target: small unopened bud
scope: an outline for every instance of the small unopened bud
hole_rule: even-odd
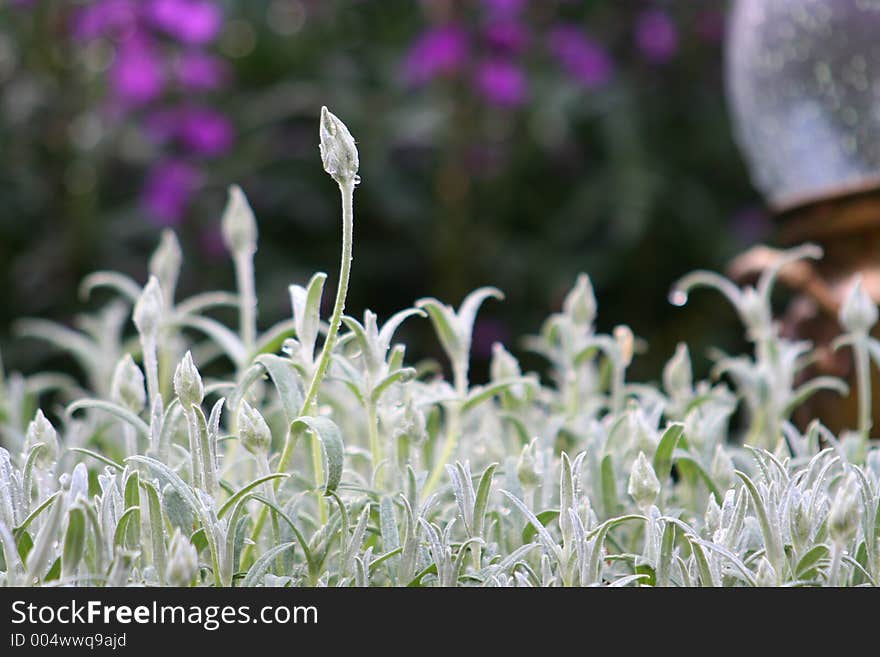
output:
[[[246,450],[256,456],[264,456],[268,453],[271,443],[271,432],[262,415],[246,401],[242,401],[238,417],[239,437]]]
[[[492,355],[490,365],[490,375],[493,382],[501,381],[508,379],[517,378],[521,376],[521,370],[518,362],[516,358],[506,350],[502,344],[497,342],[492,345]]]
[[[164,303],[161,287],[157,276],[151,275],[134,307],[133,314],[133,321],[138,331],[143,338],[155,338],[161,326]]]
[[[126,354],[119,362],[115,368],[111,383],[111,398],[116,402],[137,414],[142,412],[146,403],[145,383],[143,374],[130,355]]]
[[[26,431],[25,444],[25,450],[29,451],[34,444],[43,443],[44,447],[40,453],[38,460],[44,467],[49,466],[55,462],[59,455],[60,447],[57,432],[48,419],[46,418],[41,409],[38,409],[33,420],[29,424]]]
[[[791,504],[791,516],[790,525],[792,537],[798,545],[804,545],[810,536],[812,528],[812,520],[810,516],[810,504],[811,496],[809,493],[805,494],[800,493],[797,488],[794,488]]]
[[[667,394],[674,396],[686,395],[691,393],[693,384],[692,377],[692,366],[687,345],[684,343],[679,343],[673,356],[666,364],[663,371],[663,384]]]
[[[149,272],[158,279],[161,287],[166,296],[166,303],[172,303],[182,263],[182,251],[178,240],[174,232],[168,228],[162,231],[159,245],[154,252],[149,261]]]
[[[748,328],[751,333],[764,330],[771,323],[771,319],[769,309],[761,295],[752,287],[746,287],[742,293],[738,309],[742,321]],[[749,335],[753,339],[759,336],[753,335]]]
[[[855,281],[847,294],[839,312],[839,322],[849,333],[868,333],[878,320],[878,308],[874,301],[864,290],[861,277],[856,277]]]
[[[185,408],[200,405],[204,398],[204,388],[201,377],[193,361],[191,352],[187,351],[183,358],[178,365],[173,376],[173,384],[175,392]]]
[[[404,405],[397,419],[397,423],[393,433],[394,439],[403,439],[413,445],[419,445],[423,443],[427,440],[427,422],[424,413],[415,403],[411,398]]]
[[[627,367],[631,363],[634,352],[634,336],[630,328],[626,326],[620,325],[615,327],[613,332],[614,338],[617,343],[620,350],[623,365]]]
[[[320,125],[320,151],[324,168],[327,173],[341,185],[346,184],[356,183],[359,165],[358,152],[353,138],[347,127],[333,114],[326,107],[322,107]]]
[[[710,467],[710,474],[713,480],[721,490],[725,490],[729,488],[733,481],[735,476],[735,467],[732,459],[728,451],[721,445],[717,445],[715,451]]]
[[[775,570],[769,561],[766,557],[762,557],[759,563],[755,578],[756,585],[759,587],[776,587],[778,583]]]
[[[721,527],[722,515],[722,511],[715,498],[714,495],[710,495],[709,500],[704,518],[705,527],[710,540]]]
[[[254,253],[257,247],[258,231],[254,214],[241,188],[236,185],[231,185],[228,191],[228,201],[221,220],[221,228],[224,244],[231,253]]]
[[[186,536],[181,533],[179,527],[175,529],[169,544],[168,559],[165,576],[168,585],[182,587],[191,585],[198,570],[198,552]]]
[[[563,304],[563,309],[576,325],[586,328],[591,326],[595,318],[597,305],[592,285],[588,275],[583,273],[578,276],[575,286],[566,297]]]
[[[861,506],[859,502],[859,486],[854,474],[849,474],[844,482],[837,491],[831,506],[828,517],[828,527],[830,536],[836,543],[843,544],[849,541],[857,532],[861,516]]]
[[[645,509],[653,505],[660,491],[661,485],[652,466],[643,452],[641,451],[633,464],[628,484],[627,492],[641,509]]]
[[[537,486],[541,483],[541,474],[539,471],[537,460],[537,439],[533,439],[530,443],[523,448],[517,463],[517,475],[520,482],[524,487],[529,488]]]

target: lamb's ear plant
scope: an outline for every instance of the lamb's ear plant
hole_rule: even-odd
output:
[[[741,289],[716,274],[702,272],[683,278],[672,297],[681,304],[693,287],[714,286],[735,304],[755,353],[737,356],[713,352],[715,381],[697,380],[686,344],[675,348],[658,384],[627,380],[641,343],[625,325],[605,334],[596,329],[597,303],[587,274],[577,275],[562,305],[524,345],[548,360],[548,372],[524,372],[514,346],[493,345],[488,381],[474,381],[470,368],[473,325],[482,302],[503,297],[496,288],[479,288],[456,308],[429,296],[380,322],[371,310],[345,314],[353,235],[353,193],[358,180],[358,151],[346,126],[324,109],[319,127],[321,161],[341,192],[342,256],[333,309],[326,321],[320,316],[326,273],[289,285],[292,315],[261,331],[253,272],[257,222],[242,189],[232,186],[221,226],[236,275],[236,292],[211,291],[177,300],[177,281],[186,259],[173,232],[163,231],[143,283],[113,272],[97,272],[83,281],[84,294],[101,288],[113,298],[73,328],[27,319],[18,328],[72,354],[81,374],[0,372],[0,583],[4,585],[227,586],[869,586],[880,584],[880,450],[871,435],[870,363],[880,364],[880,344],[870,335],[878,310],[856,283],[839,315],[844,332],[836,346],[851,346],[856,363],[859,416],[855,431],[836,436],[816,420],[803,430],[789,420],[794,409],[819,388],[848,394],[841,381],[825,378],[799,381],[813,347],[783,338],[772,317],[771,292],[778,268],[765,274],[755,288]],[[449,365],[415,361],[396,336],[403,322],[427,316]],[[781,263],[821,256],[815,246],[788,251]],[[232,329],[214,315],[220,308],[239,311]],[[741,402],[748,414],[742,432],[730,421]]]

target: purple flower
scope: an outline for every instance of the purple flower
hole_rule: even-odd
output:
[[[469,48],[467,33],[458,25],[448,25],[442,27],[432,28],[423,33],[410,48],[404,63],[404,75],[411,84],[423,84],[439,76],[446,76],[458,72],[467,59]]]
[[[217,38],[222,27],[223,15],[219,5],[209,0],[149,0],[146,7],[146,14],[151,23],[158,29],[184,43],[191,44],[206,44]]]
[[[75,38],[83,40],[91,40],[105,36],[113,36],[119,38],[124,38],[136,29],[138,18],[138,3],[134,0],[99,0],[82,7],[75,11],[72,18],[71,31]]]
[[[182,54],[176,66],[177,78],[181,85],[191,91],[211,91],[222,87],[229,78],[230,72],[228,64],[223,60],[217,57],[196,51],[192,51]]]
[[[635,25],[635,38],[638,48],[649,61],[660,64],[667,62],[675,55],[678,49],[678,32],[675,24],[667,13],[659,9],[645,10],[637,17]]]
[[[505,19],[505,20],[494,21],[487,26],[484,31],[484,37],[488,45],[496,51],[509,54],[519,54],[528,46],[529,35],[525,25],[519,21]]]
[[[181,110],[175,130],[175,136],[183,146],[194,154],[211,157],[222,155],[232,147],[235,137],[235,130],[230,120],[218,111],[205,107],[196,107]]]
[[[587,88],[593,88],[607,83],[613,75],[614,65],[608,53],[598,44],[584,34],[580,28],[574,25],[563,24],[556,27],[549,34],[549,49],[558,60],[567,74]]]
[[[149,172],[142,194],[142,204],[157,224],[165,226],[176,225],[181,221],[200,182],[200,175],[197,169],[188,163],[178,160],[171,160],[160,163]]]
[[[481,63],[476,72],[475,83],[478,90],[490,103],[505,107],[514,107],[520,105],[525,101],[527,93],[527,80],[521,68],[512,62],[498,58],[494,58]]]
[[[115,96],[123,105],[141,105],[153,101],[162,93],[165,82],[165,73],[162,60],[148,39],[132,38],[120,45],[110,72],[111,84]]]

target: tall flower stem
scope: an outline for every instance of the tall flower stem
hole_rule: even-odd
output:
[[[467,395],[468,385],[467,372],[468,368],[466,363],[454,366],[454,382],[456,393],[456,399],[448,404],[449,420],[445,439],[442,451],[433,468],[422,491],[422,499],[426,499],[438,484],[445,471],[445,467],[454,454],[458,443],[458,439],[461,429],[462,407]]]
[[[235,254],[234,263],[237,287],[239,291],[240,301],[240,336],[246,352],[250,353],[253,349],[256,339],[256,312],[257,302],[255,288],[253,258],[252,252],[242,251]]]
[[[872,422],[870,360],[868,350],[868,335],[859,335],[853,344],[858,392],[858,432],[863,440],[868,440]]]

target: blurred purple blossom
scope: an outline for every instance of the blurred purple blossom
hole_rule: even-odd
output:
[[[213,109],[206,107],[196,107],[181,110],[175,130],[175,136],[184,147],[194,154],[205,156],[214,157],[221,155],[229,151],[235,141],[235,131],[231,121],[223,114]]]
[[[210,43],[218,37],[223,24],[223,14],[218,4],[209,0],[147,0],[145,7],[146,16],[153,26],[180,41],[189,44],[203,44]]]
[[[679,43],[677,27],[668,13],[659,9],[652,9],[642,12],[636,19],[634,30],[637,47],[649,61],[659,64],[669,61],[677,52]]]
[[[484,30],[484,37],[488,46],[494,50],[504,53],[519,54],[528,46],[529,34],[525,24],[514,20],[505,19],[491,22]]]
[[[614,71],[614,64],[610,56],[602,47],[587,36],[579,26],[568,24],[560,24],[551,30],[548,45],[549,49],[558,60],[567,74],[587,88],[592,88],[604,84],[610,80]]]
[[[180,160],[169,160],[159,164],[150,171],[145,184],[142,197],[143,205],[158,224],[166,226],[176,225],[181,221],[200,182],[201,177],[197,169],[188,163]]]
[[[177,78],[180,84],[189,91],[211,91],[221,88],[228,80],[230,76],[230,70],[227,62],[215,56],[196,51],[189,51],[181,55],[177,63],[176,70]]]
[[[458,72],[463,66],[467,58],[469,50],[468,36],[465,30],[456,24],[427,29],[411,46],[404,61],[404,74],[408,82],[415,84],[423,84],[439,76],[445,76]]]
[[[81,7],[73,14],[71,29],[72,34],[75,38],[86,40],[110,36],[123,39],[131,35],[137,27],[139,15],[139,6],[137,0],[98,0]]]
[[[475,81],[478,91],[491,103],[505,107],[512,107],[520,105],[526,100],[527,92],[527,81],[523,70],[513,62],[499,58],[493,58],[483,62],[477,67]]]
[[[162,94],[165,83],[164,63],[152,43],[147,38],[130,38],[120,46],[110,72],[112,89],[118,101],[124,105],[135,106],[151,102]]]
[[[733,233],[738,241],[743,245],[752,245],[768,238],[772,231],[772,221],[766,210],[760,204],[742,206],[730,219],[732,225]]]

